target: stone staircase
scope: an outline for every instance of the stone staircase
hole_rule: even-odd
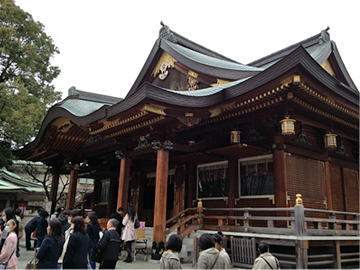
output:
[[[183,244],[181,252],[178,255],[182,263],[191,263],[193,260],[193,242],[194,236],[200,237],[203,233],[212,233],[210,234],[216,233],[215,231],[201,230],[196,230],[198,231],[194,231],[183,239]],[[150,238],[152,239],[148,241],[147,248],[147,254],[152,254],[151,253],[152,241],[153,232],[153,228],[151,227],[145,227],[145,236],[146,238]],[[171,232],[167,237],[167,240],[172,234],[176,234],[176,232]],[[149,260],[151,256],[152,255],[149,256]]]

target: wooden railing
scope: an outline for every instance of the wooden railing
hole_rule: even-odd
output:
[[[259,233],[304,236],[342,236],[359,236],[360,213],[356,213],[336,211],[305,208],[302,204],[301,196],[299,195],[297,206],[290,208],[203,208],[200,200],[197,208],[189,208],[181,212],[166,222],[167,227],[172,226],[166,230],[166,235],[177,229],[179,234],[183,237],[191,233],[191,231],[199,229],[217,230],[237,232]]]
[[[312,255],[307,254],[309,246],[309,236],[326,236],[327,240],[331,240],[333,236],[358,236],[353,240],[358,242],[360,233],[360,214],[356,213],[305,208],[302,203],[301,195],[297,195],[296,205],[292,208],[203,208],[200,200],[197,208],[190,208],[183,211],[167,221],[167,226],[166,235],[177,229],[177,232],[182,238],[189,234],[193,231],[197,229],[230,232],[245,233],[253,236],[248,236],[253,239],[255,234],[261,234],[289,236],[294,236],[291,241],[296,241],[296,254],[283,254],[279,256],[284,264],[296,266],[296,268],[306,268],[310,266],[328,265],[334,256],[330,254]],[[340,269],[341,263],[355,261],[359,261],[359,258],[352,258],[356,255],[360,255],[359,252],[353,253],[341,254],[339,243],[336,247],[338,255],[338,258],[333,259],[334,264]],[[248,246],[248,257],[254,260],[254,244],[239,245],[243,247]],[[241,234],[243,238],[246,234]],[[339,242],[339,238],[334,242]]]

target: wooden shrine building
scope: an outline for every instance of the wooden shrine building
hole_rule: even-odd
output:
[[[68,97],[51,108],[46,116],[36,139],[14,154],[22,159],[43,162],[53,167],[52,196],[56,196],[59,174],[70,173],[71,179],[66,207],[74,207],[77,178],[95,178],[93,208],[100,217],[108,217],[120,206],[134,205],[141,220],[154,227],[153,242],[165,241],[165,221],[186,209],[196,207],[199,198],[205,208],[289,208],[295,205],[296,194],[301,194],[304,206],[308,208],[359,213],[359,93],[345,67],[335,43],[331,39],[327,29],[312,37],[245,65],[210,50],[170,30],[168,26],[162,25],[157,39],[140,73],[126,97],[122,99],[78,90],[74,87],[70,88]]]

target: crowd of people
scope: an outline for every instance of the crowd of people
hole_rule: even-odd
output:
[[[112,214],[104,231],[101,228],[95,211],[88,213],[87,227],[80,210],[70,209],[59,211],[57,219],[49,220],[49,214],[44,210],[40,211],[39,216],[32,219],[24,227],[22,223],[22,214],[19,208],[14,211],[11,207],[4,208],[1,215],[0,238],[0,261],[7,264],[7,269],[17,269],[18,259],[20,255],[19,240],[23,235],[23,229],[25,229],[27,251],[36,249],[37,269],[96,269],[96,262],[99,262],[99,269],[115,269],[123,243],[127,252],[127,256],[124,262],[129,263],[133,262],[132,253],[132,243],[137,239],[135,222],[138,218],[134,208],[130,206],[124,216],[124,208],[120,207],[116,213]],[[200,249],[196,269],[231,269],[231,260],[223,246],[223,235],[220,231],[213,235],[206,233],[200,236],[197,243]],[[178,234],[172,234],[166,244],[166,250],[162,255],[160,261],[160,269],[181,269],[180,259],[177,254],[181,252],[182,246],[182,239]],[[253,269],[279,269],[279,262],[269,251],[269,245],[262,240],[258,245],[259,257],[254,261]],[[36,230],[36,245],[31,248],[31,234]]]

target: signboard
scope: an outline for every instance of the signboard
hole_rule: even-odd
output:
[[[28,201],[28,206],[44,206],[44,201]]]

